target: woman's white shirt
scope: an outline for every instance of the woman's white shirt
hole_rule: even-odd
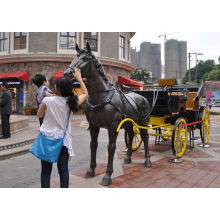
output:
[[[53,96],[49,97],[45,97],[42,102],[44,102],[47,107],[47,109],[44,116],[43,123],[40,128],[40,132],[44,135],[50,138],[56,139],[63,138],[66,129],[66,133],[63,145],[67,147],[68,148],[68,152],[70,157],[74,156],[74,154],[72,146],[71,123],[71,115],[68,122],[68,126],[67,131],[66,128],[70,110],[68,103],[67,105],[67,100],[65,97],[57,96]]]

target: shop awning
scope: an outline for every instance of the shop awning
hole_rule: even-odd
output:
[[[19,80],[26,81],[28,82],[29,78],[29,76],[28,72],[16,72],[14,73],[0,73],[0,79],[5,78],[18,78]]]
[[[53,79],[55,81],[59,78],[63,76],[65,74],[62,72],[55,72]]]
[[[55,72],[53,79],[55,82],[58,78],[63,77],[64,73],[62,72]],[[84,82],[85,80],[86,82],[86,78],[82,78]]]
[[[121,76],[118,76],[118,82],[119,84],[123,84],[132,86],[132,88],[137,88],[145,86],[143,84],[129,78]]]

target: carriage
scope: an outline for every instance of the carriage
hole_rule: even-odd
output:
[[[187,146],[188,136],[189,136],[190,149],[194,148],[194,139],[195,141],[194,133],[195,129],[200,129],[200,136],[203,144],[207,144],[210,136],[210,121],[208,109],[204,106],[200,105],[200,99],[203,93],[203,86],[193,85],[181,86],[175,85],[175,79],[163,79],[158,81],[158,87],[156,87],[151,91],[135,91],[140,95],[148,99],[152,107],[152,111],[150,114],[148,125],[147,127],[140,126],[131,119],[129,118],[122,120],[118,127],[117,131],[119,131],[121,127],[124,123],[129,121],[133,124],[134,136],[132,142],[132,150],[135,151],[141,146],[142,140],[140,134],[140,129],[149,129],[154,130],[148,134],[155,137],[155,144],[158,144],[162,141],[172,140],[172,152],[177,158],[181,158],[183,156]],[[125,143],[128,147],[129,139],[128,134],[125,130]]]
[[[158,143],[160,139],[166,140],[172,137],[172,145],[173,153],[178,157],[182,157],[186,148],[189,129],[190,133],[190,143],[193,139],[193,133],[196,128],[200,128],[201,137],[204,144],[208,143],[210,132],[210,122],[208,109],[199,105],[199,101],[202,95],[202,87],[198,86],[175,86],[175,79],[165,80],[160,80],[158,88],[154,91],[146,91],[132,92],[125,94],[114,87],[112,83],[107,78],[103,67],[99,60],[95,57],[88,42],[86,45],[86,50],[82,49],[76,44],[76,48],[77,54],[70,65],[63,74],[73,80],[73,76],[74,68],[79,68],[83,77],[87,79],[89,96],[85,105],[85,111],[86,117],[89,123],[91,140],[90,145],[91,156],[90,161],[90,166],[85,175],[86,178],[91,178],[95,176],[95,170],[97,165],[96,160],[96,156],[98,144],[98,137],[100,128],[107,128],[109,137],[108,146],[108,161],[105,175],[102,180],[101,185],[106,186],[112,184],[113,163],[119,129],[121,128],[125,129],[126,144],[128,149],[124,161],[125,164],[132,163],[132,150],[138,149],[143,139],[145,153],[145,157],[144,166],[149,169],[152,165],[150,157],[148,142],[148,129],[152,129],[157,132],[150,134],[155,136]]]

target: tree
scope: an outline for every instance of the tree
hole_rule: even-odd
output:
[[[151,74],[150,72],[143,68],[137,68],[135,72],[131,75],[131,79],[133,79],[139,81],[143,81],[145,85],[146,84],[152,84],[152,79]]]
[[[197,81],[200,82],[202,81],[204,75],[210,72],[214,69],[216,65],[215,66],[215,61],[213,60],[208,60],[206,61],[200,61],[197,65]],[[191,77],[191,81],[195,83],[195,79],[196,67],[190,69]],[[183,79],[182,78],[182,82],[184,85],[187,81],[188,83],[188,78],[189,70],[187,70],[187,71]]]
[[[216,65],[214,68],[214,69],[207,73],[203,75],[203,80],[212,81],[210,80],[216,81],[220,80],[220,69],[219,65]]]

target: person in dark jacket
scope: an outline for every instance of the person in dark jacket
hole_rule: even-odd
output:
[[[9,119],[10,121],[10,116],[12,109],[12,97],[11,93],[8,89],[8,83],[6,82],[2,82],[1,89],[3,93],[1,98],[0,101],[1,112],[1,116],[2,132],[3,136],[0,137],[0,139],[10,138],[10,124]]]

